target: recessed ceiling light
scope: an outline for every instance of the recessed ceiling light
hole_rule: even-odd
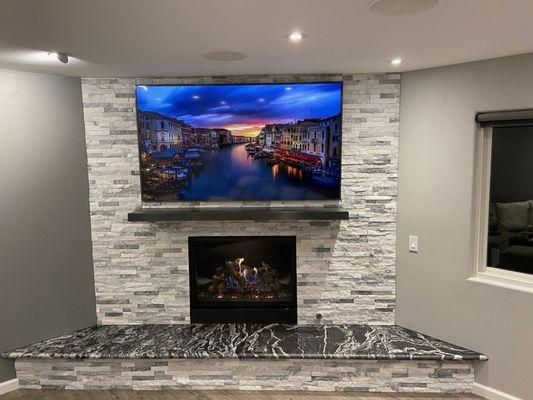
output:
[[[292,33],[288,35],[288,39],[292,42],[298,42],[302,40],[303,39],[303,35],[301,32],[297,31],[293,31]]]
[[[247,56],[244,54],[239,52],[231,51],[212,51],[214,52],[209,52],[201,55],[203,58],[214,61],[235,61],[245,59]]]
[[[387,15],[391,16],[398,15],[407,15],[423,11],[434,7],[438,4],[439,0],[377,0],[370,4],[370,9],[372,13],[379,15]]]
[[[392,65],[397,66],[401,64],[403,60],[400,58],[399,57],[392,59],[390,62]]]

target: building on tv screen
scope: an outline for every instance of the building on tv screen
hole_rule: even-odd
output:
[[[340,199],[341,160],[341,126],[342,86],[340,82],[322,83],[222,85],[136,86],[141,178],[143,201],[220,201],[243,200],[323,200]]]

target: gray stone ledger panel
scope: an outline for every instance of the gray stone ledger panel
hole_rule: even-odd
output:
[[[298,320],[300,324],[317,323],[316,314],[322,314],[322,323],[352,323],[393,324],[395,307],[395,262],[400,79],[400,74],[354,74],[356,75],[248,76],[150,79],[128,78],[101,79],[83,78],[82,84],[89,173],[92,236],[98,324],[169,324],[189,322],[188,252],[187,236],[226,235],[296,235],[297,241]],[[339,205],[350,212],[350,219],[345,221],[288,221],[266,222],[241,221],[193,222],[127,222],[127,213],[141,206],[134,84],[167,84],[305,82],[343,79],[344,85],[343,95],[342,158],[342,202],[313,202],[312,206]],[[144,204],[145,207],[260,206],[302,206],[303,202],[235,202],[210,204],[197,203]]]
[[[80,390],[103,389],[123,389],[146,390],[175,389],[208,390],[212,389],[259,390],[351,391],[376,392],[469,393],[474,381],[473,362],[434,361],[321,360],[303,360],[299,359],[275,360],[199,359],[177,359],[173,360],[81,360],[77,361],[57,360],[16,360],[17,375],[22,388],[47,389],[75,389]]]

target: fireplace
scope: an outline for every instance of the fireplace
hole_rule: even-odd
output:
[[[267,323],[275,322],[293,324],[297,324],[296,295],[296,238],[292,236],[226,236],[222,237],[189,237],[190,305],[190,313],[191,323],[233,323],[244,322]]]

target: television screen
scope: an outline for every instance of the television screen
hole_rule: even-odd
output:
[[[137,114],[142,195],[143,201],[221,201],[256,200],[323,200],[340,199],[341,158],[341,131],[342,83],[338,82],[315,83],[243,84],[217,85],[144,85],[136,87]]]

